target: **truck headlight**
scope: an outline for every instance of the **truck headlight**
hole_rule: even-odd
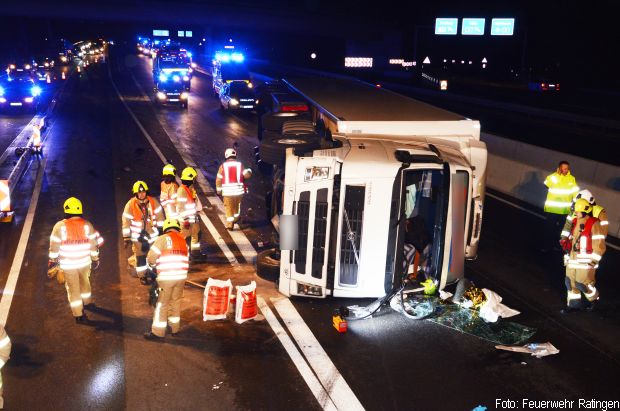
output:
[[[161,92],[157,92],[157,95],[158,99],[163,100],[167,99],[166,98],[166,94],[160,91]]]
[[[232,98],[230,101],[230,104],[233,105],[239,105],[239,101],[236,99]]]

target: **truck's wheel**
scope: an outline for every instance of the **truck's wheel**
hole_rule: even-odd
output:
[[[271,113],[267,113],[262,115],[260,120],[263,130],[268,131],[278,131],[278,132],[282,130],[282,126],[285,122],[293,120],[306,120],[311,122],[311,117],[307,114],[299,114],[291,116],[278,116]]]
[[[257,258],[257,274],[262,278],[269,280],[276,280],[279,278],[280,268],[280,261],[276,258],[277,248],[271,248],[258,253]]]
[[[314,134],[288,136],[273,132],[264,131],[263,138],[260,142],[259,149],[259,153],[261,160],[267,163],[277,165],[284,165],[285,159],[285,153],[287,148],[294,148],[300,151],[311,151],[320,147],[320,139],[318,135]]]

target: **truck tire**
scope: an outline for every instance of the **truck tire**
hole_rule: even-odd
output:
[[[263,138],[260,142],[259,149],[259,153],[261,160],[269,164],[284,166],[285,158],[285,152],[287,148],[294,148],[301,152],[306,151],[311,151],[320,147],[320,139],[318,135],[314,134],[292,135],[290,136],[268,131],[263,132]]]
[[[270,112],[268,112],[261,116],[260,123],[264,131],[281,131],[283,124],[288,121],[297,120],[304,120],[311,121],[311,118],[309,114],[304,113],[291,116],[279,116],[274,114]]]
[[[280,268],[280,260],[275,258],[277,248],[271,248],[258,253],[257,258],[257,274],[262,278],[275,281],[279,278]]]

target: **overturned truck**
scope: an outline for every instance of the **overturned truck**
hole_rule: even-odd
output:
[[[272,96],[269,104],[261,113],[257,159],[273,168],[273,191],[266,197],[269,216],[280,231],[281,247],[261,254],[258,262],[259,270],[266,264],[279,260],[279,291],[288,296],[327,297],[382,297],[401,284],[403,274],[419,271],[441,289],[463,277],[465,259],[476,258],[481,227],[487,162],[486,146],[480,139],[479,122],[359,81],[321,78],[284,79],[270,85]],[[412,246],[418,258],[408,261]]]

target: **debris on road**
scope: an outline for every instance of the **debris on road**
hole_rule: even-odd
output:
[[[541,358],[545,356],[553,355],[561,352],[549,342],[544,343],[532,343],[521,346],[517,346],[497,345],[494,347],[497,349],[515,352],[529,353],[537,358]]]

